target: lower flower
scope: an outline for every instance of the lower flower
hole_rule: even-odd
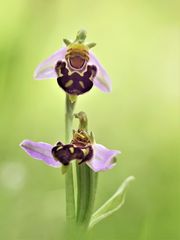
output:
[[[20,145],[23,150],[34,159],[41,160],[46,164],[55,168],[60,167],[63,165],[68,166],[72,160],[77,160],[81,164],[86,163],[94,172],[103,171],[113,168],[116,164],[116,156],[121,152],[117,150],[111,150],[100,144],[92,143],[89,134],[83,130],[79,130],[74,132],[72,140],[70,144],[64,144],[59,142],[54,146],[47,143],[41,142],[34,142],[30,140],[24,140]]]

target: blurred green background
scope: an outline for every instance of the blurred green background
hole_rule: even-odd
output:
[[[180,1],[157,0],[139,1],[127,0],[96,1],[34,0],[1,1],[0,14],[0,106],[1,110],[0,123],[0,239],[9,240],[49,240],[64,239],[65,218],[64,179],[59,170],[48,167],[42,163],[31,159],[17,145],[24,139],[54,143],[59,139],[64,140],[64,92],[58,87],[56,80],[36,81],[32,79],[33,71],[38,64],[61,46],[63,37],[73,39],[78,29],[85,28],[88,32],[88,42],[95,41],[97,45],[94,51],[109,73],[113,81],[113,90],[111,94],[104,94],[95,88],[90,92],[79,98],[76,111],[83,110],[88,113],[89,121],[89,126],[95,133],[97,142],[101,143],[108,147],[121,150],[122,154],[118,159],[118,166],[110,171],[100,174],[96,207],[100,206],[117,188],[127,176],[134,175],[136,180],[129,188],[125,204],[122,209],[96,226],[90,235],[90,239],[104,240],[108,239],[119,240],[180,240],[180,166],[178,156],[178,122],[180,63]]]

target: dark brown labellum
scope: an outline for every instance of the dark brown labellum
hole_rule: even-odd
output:
[[[75,160],[80,160],[80,164],[81,163],[85,162],[89,160],[93,157],[93,150],[91,145],[81,148],[76,146],[72,144],[68,144],[64,145],[62,143],[58,143],[55,147],[52,148],[52,154],[55,160],[59,161],[60,162],[64,165],[69,165],[70,161]]]
[[[92,65],[87,65],[87,67],[85,71],[84,72],[80,72],[76,71],[72,72],[67,68],[67,66],[66,62],[62,61],[60,61],[56,64],[56,68],[55,69],[58,76],[57,81],[59,85],[63,90],[69,94],[74,95],[79,95],[89,91],[93,86],[93,81],[96,75],[97,70],[96,66]],[[77,60],[73,62],[75,63],[73,64],[80,65],[84,63],[80,62],[79,61],[79,64]]]

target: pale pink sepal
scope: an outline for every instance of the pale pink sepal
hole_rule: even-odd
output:
[[[112,88],[112,82],[108,74],[105,69],[94,54],[95,53],[91,52],[89,53],[90,57],[90,64],[92,64],[96,66],[97,68],[97,75],[94,80],[94,85],[100,89],[101,91],[106,92],[111,92]]]
[[[100,144],[94,144],[93,146],[94,154],[93,158],[90,161],[86,162],[89,167],[94,171],[96,172],[109,170],[109,169],[113,168],[116,164],[116,161],[115,163],[114,159],[119,153],[120,155],[120,151],[116,150],[111,150]]]
[[[53,156],[52,155],[51,151],[53,147],[53,146],[47,143],[41,142],[34,142],[30,140],[24,140],[20,145],[21,148],[30,156],[35,159],[40,160],[41,160],[46,164],[52,167],[54,167],[56,168],[61,166],[62,164],[59,162],[54,160]]]
[[[68,48],[64,47],[62,48],[53,54],[48,58],[38,65],[34,73],[34,77],[36,80],[40,80],[52,78],[57,78],[57,75],[55,71],[55,66],[58,61],[64,59],[67,49]]]

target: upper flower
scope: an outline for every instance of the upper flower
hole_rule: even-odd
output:
[[[85,131],[80,129],[74,132],[72,140],[70,144],[64,144],[60,142],[57,143],[55,147],[49,144],[41,142],[35,142],[28,140],[24,140],[20,145],[25,152],[32,157],[36,159],[41,160],[48,165],[53,167],[57,167],[69,165],[70,161],[77,160],[79,164],[86,163],[94,172],[103,171],[110,169],[116,165],[116,161],[115,157],[121,152],[117,150],[111,150],[107,148],[100,144],[96,144],[92,142],[91,136]]]
[[[79,31],[76,38],[74,42],[64,39],[66,46],[62,48],[56,52],[47,59],[40,64],[38,66],[35,71],[34,78],[38,80],[46,79],[51,78],[56,78],[59,85],[64,91],[71,95],[79,95],[89,91],[92,87],[94,85],[104,92],[110,92],[112,87],[111,85],[111,81],[106,71],[95,56],[89,49],[96,45],[94,43],[86,44],[84,43],[86,36],[85,31]]]

